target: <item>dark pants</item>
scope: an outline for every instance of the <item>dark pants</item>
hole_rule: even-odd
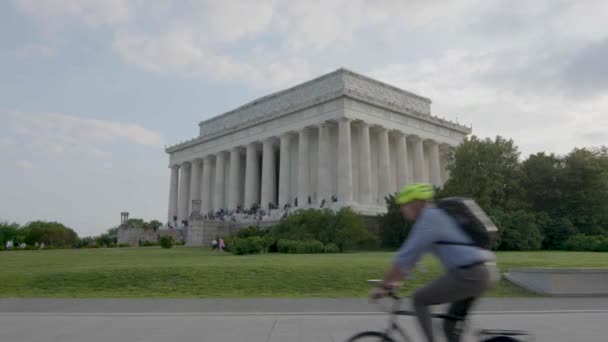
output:
[[[459,316],[465,317],[477,299],[486,291],[497,284],[499,277],[499,273],[495,265],[489,265],[482,264],[468,268],[452,270],[443,276],[433,281],[417,291],[413,297],[414,308],[419,322],[423,332],[429,342],[435,342],[432,327],[431,317],[428,306],[447,303],[451,303],[448,313]],[[464,321],[453,321],[445,320],[443,328],[449,342],[459,342],[464,326]]]

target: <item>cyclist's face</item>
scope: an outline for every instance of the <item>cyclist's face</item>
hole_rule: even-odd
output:
[[[409,203],[401,206],[401,211],[404,217],[409,220],[413,220],[416,219],[416,207],[415,202],[411,202]]]
[[[423,209],[426,204],[426,202],[417,200],[401,206],[401,212],[404,217],[409,220],[416,220],[419,216]]]

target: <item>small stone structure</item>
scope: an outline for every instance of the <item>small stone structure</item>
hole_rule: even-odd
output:
[[[505,274],[505,278],[517,285],[535,293],[553,296],[608,296],[608,269],[603,268],[514,268],[509,270],[509,273]]]
[[[228,221],[206,220],[194,220],[189,224],[186,245],[187,246],[211,246],[211,241],[217,237],[225,237],[243,228],[254,225],[260,227],[267,228],[279,222],[277,221],[263,221],[255,224],[251,223]]]
[[[156,242],[163,236],[172,236],[175,241],[181,241],[180,231],[176,229],[158,229],[158,230],[138,228],[124,227],[125,226],[118,228],[118,244],[128,244],[133,247],[138,247],[140,242]]]

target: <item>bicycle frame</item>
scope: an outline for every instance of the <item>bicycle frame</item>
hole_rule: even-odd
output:
[[[395,330],[399,332],[399,334],[404,341],[409,342],[413,341],[402,327],[398,324],[398,320],[399,316],[410,316],[414,317],[416,316],[415,312],[411,311],[404,310],[400,310],[402,299],[393,293],[389,293],[388,296],[393,299],[393,303],[392,307],[389,311],[389,324],[388,328],[384,332],[385,334],[392,337]],[[446,314],[431,314],[432,318],[447,320],[458,321],[462,321],[465,319],[463,317]]]

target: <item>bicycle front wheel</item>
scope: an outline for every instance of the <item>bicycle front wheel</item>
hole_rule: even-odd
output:
[[[396,341],[386,334],[382,332],[376,331],[366,331],[357,334],[349,338],[346,342],[394,342]]]

